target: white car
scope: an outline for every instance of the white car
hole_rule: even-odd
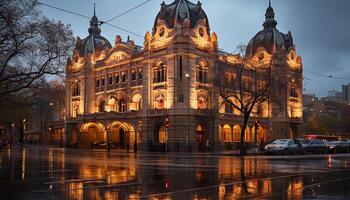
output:
[[[285,155],[298,153],[302,153],[303,148],[302,147],[301,143],[299,141],[291,139],[278,139],[280,140],[276,140],[270,144],[266,145],[265,148],[265,153],[268,154],[283,154]]]

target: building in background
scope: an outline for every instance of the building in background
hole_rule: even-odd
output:
[[[347,102],[349,105],[350,103],[350,84],[346,85],[342,85],[342,96],[343,100]]]
[[[202,151],[207,139],[215,150],[230,148],[239,142],[242,118],[239,112],[231,106],[223,105],[218,93],[223,89],[230,92],[237,76],[237,67],[242,64],[242,56],[219,51],[216,32],[211,31],[209,20],[200,2],[195,4],[187,0],[176,0],[168,5],[163,2],[151,32],[145,33],[144,44],[140,46],[129,38],[124,42],[120,36],[116,36],[113,45],[101,35],[98,18],[94,13],[90,22],[89,35],[83,39],[78,38],[72,57],[67,63],[65,136],[64,140],[67,145],[76,145],[82,148],[90,148],[93,144],[104,142],[110,144],[112,148],[130,148],[135,144],[143,150],[162,150],[167,145],[171,151],[187,151],[189,146],[194,151]],[[302,120],[302,58],[297,55],[291,32],[285,34],[276,29],[277,23],[274,18],[275,14],[270,4],[266,11],[262,30],[254,36],[248,44],[245,57],[252,63],[262,63],[269,66],[272,57],[276,58],[271,67],[272,85],[274,93],[269,100],[257,107],[249,122],[245,138],[248,143],[255,140],[255,125],[258,120],[260,124],[257,134],[258,141],[300,136]],[[247,91],[250,87],[254,87],[252,69],[247,68],[244,79]]]

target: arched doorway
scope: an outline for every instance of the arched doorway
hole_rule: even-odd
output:
[[[106,142],[106,134],[105,129],[103,125],[98,123],[86,123],[81,126],[80,133],[80,147],[83,148],[90,148],[91,146],[91,144],[95,144],[101,142]]]
[[[154,127],[154,131],[152,143],[150,148],[154,151],[165,151],[165,146],[168,141],[168,134],[166,133],[166,129],[163,122],[162,124],[161,122],[159,123],[157,123]]]
[[[141,139],[139,134],[137,134],[133,126],[127,123],[118,121],[114,121],[116,122],[113,122],[109,125],[110,129],[109,142],[112,146],[112,148],[123,149],[127,148],[128,145],[130,149],[134,145],[135,139],[137,139],[137,143],[141,143]],[[135,138],[136,134],[137,136],[139,138]]]
[[[198,151],[205,151],[205,144],[207,139],[205,135],[204,127],[201,125],[197,125],[196,130],[196,136],[198,148]]]

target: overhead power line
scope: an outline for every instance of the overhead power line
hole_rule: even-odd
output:
[[[52,8],[58,10],[68,13],[79,16],[85,18],[89,19],[92,17],[87,16],[71,11],[64,9],[54,6],[40,2],[36,2],[40,5],[41,5]]]
[[[61,8],[51,5],[45,3],[37,2],[40,6],[41,5],[48,7],[64,12],[74,15],[84,18],[89,19],[91,19],[91,17],[75,12]],[[100,25],[105,24],[106,24],[117,29],[125,32],[131,34],[135,35],[135,36],[143,38],[143,36],[132,31],[120,27],[107,22],[101,21],[99,21]]]
[[[327,75],[312,71],[304,69],[305,72],[319,76],[325,78],[335,79],[342,80],[350,80],[350,78],[344,77],[340,77],[332,75]]]
[[[148,0],[144,2],[134,7],[133,7],[126,11],[106,21],[103,23],[107,23],[116,19],[117,18],[118,18],[136,9],[150,2],[152,0]]]

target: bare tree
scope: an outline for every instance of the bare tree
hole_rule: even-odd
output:
[[[9,94],[17,92],[29,87],[42,77],[46,75],[56,75],[64,73],[65,63],[74,45],[74,39],[70,27],[65,25],[60,22],[56,22],[43,16],[37,8],[37,0],[0,0],[0,97]]]
[[[270,63],[265,65],[262,58],[257,64],[251,61],[244,55],[245,49],[245,45],[241,45],[237,47],[242,61],[235,66],[236,71],[234,81],[230,84],[232,85],[222,84],[220,95],[223,100],[222,104],[231,105],[234,109],[238,110],[243,118],[243,124],[241,129],[240,138],[240,154],[243,155],[245,154],[245,134],[250,117],[254,114],[258,114],[257,110],[260,105],[269,101],[271,84],[271,71],[272,57]]]

